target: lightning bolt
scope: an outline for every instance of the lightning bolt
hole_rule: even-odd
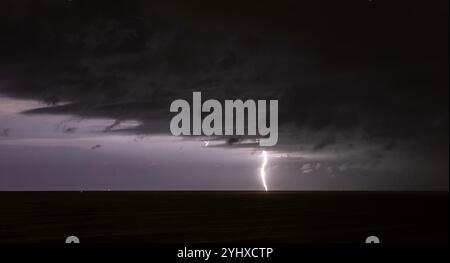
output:
[[[266,151],[263,151],[262,154],[263,158],[263,162],[261,168],[261,172],[260,172],[262,183],[265,189],[265,191],[268,191],[268,187],[267,187],[265,178],[266,174],[265,169],[267,162],[267,155]]]

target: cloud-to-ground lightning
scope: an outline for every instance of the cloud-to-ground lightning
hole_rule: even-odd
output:
[[[263,151],[262,154],[263,158],[263,162],[261,168],[261,177],[262,183],[265,189],[265,191],[268,191],[268,189],[265,178],[266,176],[265,168],[267,163],[267,155],[266,151]]]

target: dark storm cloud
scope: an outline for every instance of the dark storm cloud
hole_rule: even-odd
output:
[[[159,118],[168,119],[168,107],[174,98],[189,98],[194,90],[202,91],[204,97],[225,98],[271,98],[280,100],[280,124],[285,125],[294,123],[296,128],[330,132],[316,142],[314,149],[318,150],[337,142],[333,135],[356,130],[365,139],[388,146],[385,150],[396,148],[396,139],[415,138],[427,141],[424,145],[448,153],[448,2],[443,0],[425,4],[421,1],[245,1],[119,1],[3,1],[1,9],[0,78],[2,91],[12,95],[39,99],[52,104],[68,101],[72,104],[30,111],[36,113],[73,113],[85,116],[105,116],[119,119],[139,119],[145,122]]]

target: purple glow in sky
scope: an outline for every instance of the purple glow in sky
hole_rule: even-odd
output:
[[[31,115],[21,114],[22,111],[43,106],[35,101],[0,97],[0,126],[2,134],[0,138],[0,191],[19,190],[231,190],[254,190],[258,191],[271,190],[363,190],[416,189],[420,187],[428,189],[435,189],[436,185],[425,185],[423,178],[413,173],[408,173],[408,160],[394,156],[380,160],[373,160],[366,156],[375,146],[361,142],[359,147],[346,148],[338,145],[323,151],[311,151],[308,141],[292,143],[288,141],[276,148],[238,147],[226,145],[222,141],[196,137],[190,138],[175,137],[168,134],[149,134],[145,136],[121,132],[120,129],[136,127],[140,122],[134,121],[125,121],[110,131],[105,132],[105,128],[115,122],[111,119],[84,119],[74,116],[50,115]],[[393,169],[393,162],[400,165],[403,170]],[[311,137],[304,135],[306,139]]]

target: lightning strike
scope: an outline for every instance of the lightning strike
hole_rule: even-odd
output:
[[[268,189],[265,178],[266,176],[265,168],[267,163],[267,155],[266,151],[264,151],[262,152],[263,158],[263,162],[261,168],[261,177],[262,183],[265,189],[265,191],[268,191]]]

